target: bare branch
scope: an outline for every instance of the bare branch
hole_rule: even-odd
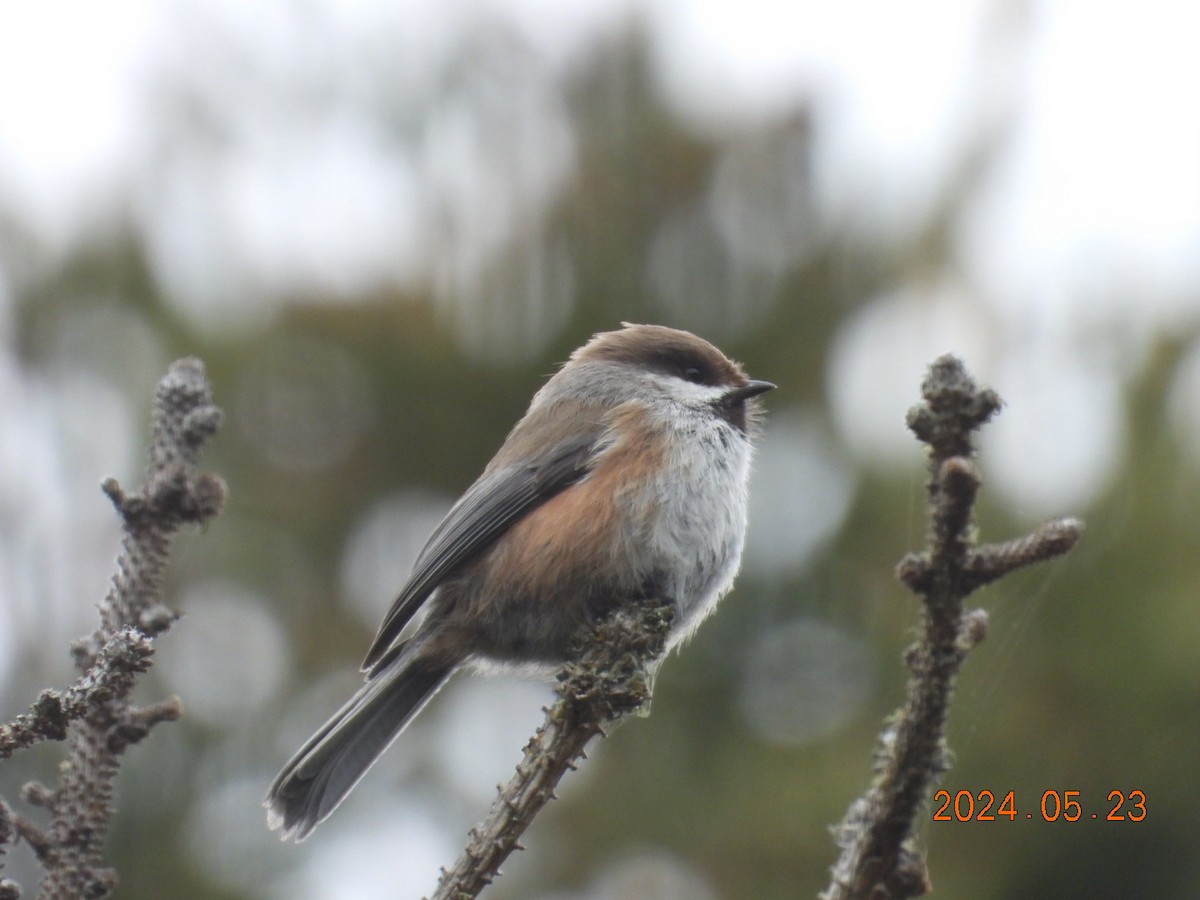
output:
[[[104,645],[91,667],[67,691],[45,690],[26,713],[7,723],[0,723],[0,759],[9,758],[14,752],[44,740],[65,740],[70,722],[83,717],[98,704],[106,702],[113,697],[127,695],[137,675],[149,668],[153,651],[148,637],[133,628],[123,628]]]
[[[970,591],[983,586],[1018,569],[1062,555],[1069,551],[1084,533],[1084,523],[1077,518],[1060,518],[1042,524],[1027,535],[997,544],[984,544],[975,549],[969,558],[963,574]]]
[[[546,720],[524,749],[524,756],[510,782],[502,788],[487,818],[470,832],[470,841],[452,868],[444,871],[432,900],[467,900],[474,897],[498,875],[500,866],[515,849],[521,849],[519,839],[538,813],[555,796],[554,789],[566,772],[575,768],[590,740],[628,715],[645,707],[650,701],[653,667],[662,655],[673,614],[672,605],[630,604],[622,607],[596,625],[588,627],[578,639],[571,660],[559,674],[558,699],[546,712]]]
[[[907,554],[896,567],[897,578],[922,597],[920,639],[906,651],[905,659],[911,671],[905,706],[890,719],[875,757],[875,780],[864,796],[854,801],[835,833],[841,852],[822,900],[889,900],[921,896],[930,890],[924,859],[915,847],[915,828],[932,786],[949,765],[944,728],[957,674],[967,654],[987,636],[988,620],[984,610],[964,610],[964,600],[973,590],[1020,567],[1059,556],[1071,549],[1082,533],[1082,523],[1074,518],[1048,522],[1024,537],[998,544],[975,546],[973,509],[982,479],[974,462],[974,432],[998,411],[1002,402],[992,390],[979,388],[957,359],[945,355],[934,362],[922,386],[923,403],[909,411],[908,426],[930,449],[930,531],[924,551]]]
[[[15,833],[30,844],[46,871],[39,895],[46,900],[107,897],[116,885],[116,873],[104,864],[103,844],[113,812],[113,787],[124,749],[142,739],[156,723],[179,717],[179,702],[175,697],[144,708],[133,707],[127,699],[138,676],[152,665],[151,639],[167,629],[177,616],[162,603],[162,586],[171,540],[183,524],[203,524],[220,512],[226,489],[217,476],[197,471],[198,456],[219,425],[223,414],[213,403],[202,363],[192,358],[174,363],[157,388],[153,410],[153,436],[144,483],[134,494],[126,494],[113,478],[101,485],[123,520],[124,534],[111,586],[100,606],[100,625],[91,636],[76,642],[71,651],[82,676],[65,692],[45,691],[27,714],[0,728],[0,759],[41,739],[68,740],[69,750],[57,788],[29,783],[22,792],[27,803],[49,810],[51,823],[45,831],[3,807],[0,847]]]
[[[17,830],[12,811],[4,801],[0,798],[0,869],[3,869],[3,858],[6,846],[13,842]],[[21,893],[19,885],[6,878],[0,878],[0,900],[19,900]]]

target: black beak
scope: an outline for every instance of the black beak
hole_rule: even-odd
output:
[[[722,403],[728,406],[743,402],[748,399],[776,388],[776,385],[770,382],[761,380],[750,380],[745,384],[731,389],[724,394],[721,399]]]

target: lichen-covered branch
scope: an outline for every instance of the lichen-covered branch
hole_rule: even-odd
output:
[[[71,687],[64,691],[50,689],[44,690],[27,712],[6,723],[0,723],[0,760],[9,758],[14,752],[44,740],[65,740],[71,722],[82,718],[97,705],[115,696],[123,696],[128,693],[137,675],[149,668],[153,650],[148,636],[135,629],[126,627],[109,639],[97,656],[93,664]]]
[[[498,875],[500,866],[515,849],[521,849],[519,839],[541,809],[555,796],[554,789],[562,777],[585,755],[586,743],[626,716],[645,707],[650,699],[653,667],[662,655],[674,608],[642,603],[625,605],[581,635],[571,659],[558,675],[557,700],[546,711],[545,721],[524,749],[524,756],[508,784],[502,787],[486,819],[471,830],[468,844],[452,868],[444,871],[432,900],[467,900],[475,897]]]
[[[872,787],[852,804],[835,835],[841,852],[822,900],[889,900],[921,896],[930,889],[924,859],[915,847],[914,831],[933,784],[949,766],[944,727],[957,674],[969,651],[987,636],[986,612],[965,609],[964,601],[972,591],[1024,566],[1059,556],[1071,549],[1082,534],[1083,523],[1070,517],[1045,523],[1026,536],[998,544],[975,545],[973,509],[981,481],[974,459],[974,434],[1002,405],[994,391],[978,387],[958,359],[945,355],[934,362],[922,386],[923,403],[909,411],[908,426],[930,448],[929,479],[930,528],[925,550],[906,555],[897,566],[896,576],[922,598],[920,634],[905,656],[910,672],[905,706],[890,719],[877,750]]]
[[[16,835],[16,829],[12,813],[8,806],[3,799],[0,799],[0,871],[3,867],[3,857],[7,847],[14,839]],[[18,900],[20,893],[19,885],[6,878],[0,877],[0,900]]]
[[[102,486],[122,519],[124,534],[112,584],[100,607],[100,627],[71,648],[80,676],[66,691],[45,690],[29,711],[0,728],[0,759],[43,739],[66,740],[69,748],[56,788],[31,782],[21,791],[24,801],[49,812],[49,827],[43,828],[5,806],[0,809],[0,849],[16,835],[28,843],[46,871],[39,896],[47,900],[108,897],[116,883],[116,874],[104,862],[103,845],[113,813],[113,787],[124,749],[144,738],[155,724],[179,717],[179,701],[175,698],[136,708],[127,699],[138,676],[152,665],[152,639],[167,629],[177,617],[162,601],[162,585],[172,537],[184,524],[203,524],[219,513],[226,491],[219,477],[197,470],[199,455],[220,424],[223,414],[214,404],[202,363],[192,358],[174,363],[158,386],[154,400],[152,439],[144,482],[135,493],[128,494],[111,478]],[[0,882],[0,897],[17,897],[20,891],[10,882]]]

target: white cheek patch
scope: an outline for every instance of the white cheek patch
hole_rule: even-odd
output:
[[[709,407],[721,399],[729,389],[729,386],[717,386],[694,383],[678,377],[656,374],[648,376],[656,383],[664,388],[673,400],[683,405],[691,407]]]

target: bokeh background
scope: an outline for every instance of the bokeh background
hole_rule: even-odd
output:
[[[757,462],[749,543],[738,589],[659,678],[652,717],[626,725],[599,746],[532,829],[491,896],[545,900],[813,897],[836,856],[828,830],[865,786],[880,720],[899,703],[916,603],[892,578],[893,563],[924,539],[922,452],[902,424],[928,362],[953,350],[1009,404],[983,438],[982,536],[1005,539],[1054,514],[1085,516],[1088,534],[1070,558],[1008,579],[973,598],[992,612],[991,637],[969,658],[952,713],[950,790],[1009,792],[1036,820],[927,824],[923,834],[937,897],[1200,897],[1200,333],[1200,12],[1175,0],[933,0],[899,5],[875,0],[360,0],[48,0],[0,7],[0,709],[6,719],[71,674],[67,643],[91,629],[120,535],[98,482],[139,476],[151,390],[173,357],[203,358],[228,419],[206,462],[229,482],[228,511],[206,531],[178,542],[169,596],[185,617],[163,641],[143,699],[179,693],[187,714],[126,756],[112,847],[125,898],[412,898],[428,892],[515,763],[550,694],[546,685],[462,677],[440,695],[339,813],[299,848],[265,831],[260,801],[278,766],[355,686],[357,662],[424,536],[491,455],[544,377],[590,334],[628,319],[692,328],[776,383]],[[12,801],[26,778],[52,778],[59,748],[46,747],[0,766],[0,791]],[[1036,807],[1044,790],[1078,790],[1091,821],[1042,823]],[[1145,792],[1146,821],[1104,822],[1110,790]],[[9,871],[33,888],[28,850],[18,847]]]

